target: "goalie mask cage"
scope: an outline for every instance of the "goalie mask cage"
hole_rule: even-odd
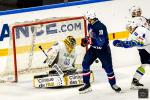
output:
[[[43,70],[48,68],[48,65],[43,63],[43,62],[46,58],[46,57],[38,47],[41,45],[46,52],[56,41],[62,41],[69,35],[73,36],[77,41],[78,54],[77,59],[75,63],[81,65],[82,61],[84,55],[86,50],[82,47],[80,46],[81,40],[81,38],[85,37],[87,33],[86,25],[86,21],[84,17],[80,16],[82,17],[77,17],[57,18],[52,18],[40,20],[31,21],[27,22],[17,23],[10,25],[10,45],[8,51],[8,56],[7,65],[2,76],[7,77],[7,81],[16,82],[17,82],[20,74],[29,73],[29,72],[33,73],[33,71],[37,72],[41,72]],[[8,77],[11,76],[11,78]]]

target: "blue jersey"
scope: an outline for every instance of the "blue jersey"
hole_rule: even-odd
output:
[[[88,24],[88,29],[91,39],[91,43],[92,41],[91,45],[93,46],[102,47],[106,47],[108,44],[109,43],[108,38],[108,34],[106,26],[102,23],[96,18],[94,20],[96,21],[92,24]]]

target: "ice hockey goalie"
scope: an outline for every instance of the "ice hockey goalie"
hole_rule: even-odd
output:
[[[82,72],[77,69],[74,64],[77,56],[76,47],[76,41],[74,37],[72,36],[67,36],[62,43],[59,41],[55,44],[46,52],[40,46],[40,48],[46,56],[48,58],[43,62],[49,65],[50,69],[48,73],[48,74],[39,75],[35,75],[33,79],[33,86],[39,88],[54,87],[69,86],[82,85],[83,83],[83,81]],[[91,72],[91,82],[95,81],[94,80],[94,75],[92,71]]]

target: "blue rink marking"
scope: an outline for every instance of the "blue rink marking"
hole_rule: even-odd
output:
[[[2,11],[0,11],[0,16],[12,14],[22,13],[25,12],[29,12],[41,10],[53,9],[54,8],[59,8],[71,6],[81,5],[93,3],[100,2],[111,1],[113,0],[87,0],[85,1],[84,0],[80,1],[73,2],[63,3],[57,4],[47,5],[35,7],[25,8],[12,10]]]

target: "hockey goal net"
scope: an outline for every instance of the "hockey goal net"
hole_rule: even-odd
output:
[[[87,33],[86,24],[86,20],[81,16],[82,17],[77,17],[57,18],[53,18],[38,20],[27,22],[20,23],[16,23],[12,25],[10,25],[10,46],[8,52],[8,58],[7,65],[2,75],[8,77],[9,81],[17,82],[20,79],[18,79],[21,74],[26,74],[40,71],[47,70],[48,66],[42,62],[46,59],[46,57],[38,47],[41,45],[46,52],[56,41],[62,41],[69,35],[71,35],[75,37],[77,41],[78,53],[79,51],[78,56],[76,61],[76,65],[81,65],[84,54],[86,50],[82,47],[80,46],[81,40]]]

